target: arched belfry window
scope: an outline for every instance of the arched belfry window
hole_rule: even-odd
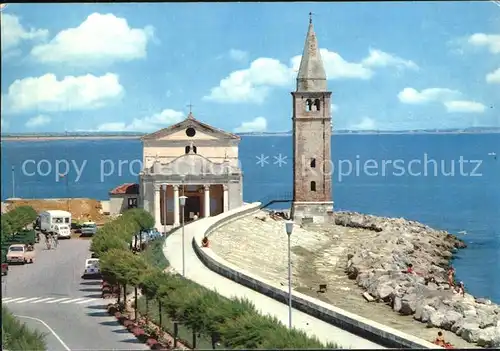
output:
[[[185,153],[188,154],[191,152],[195,153],[196,155],[197,151],[197,147],[192,144],[191,144],[187,146],[185,146]]]
[[[311,181],[310,186],[311,191],[314,191],[315,193],[316,189],[316,183],[315,181]]]
[[[320,111],[321,106],[321,102],[320,99],[315,99],[314,104],[315,109],[316,111]]]
[[[307,99],[305,103],[305,110],[308,112],[312,111],[313,101],[311,99]]]
[[[316,168],[316,159],[314,158],[312,158],[310,162],[310,167],[312,168]]]

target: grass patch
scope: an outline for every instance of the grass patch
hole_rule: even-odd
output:
[[[4,307],[2,307],[2,349],[7,350],[27,350],[42,351],[46,350],[45,334],[31,330],[23,323],[16,318]]]
[[[165,238],[161,237],[149,242],[145,250],[143,251],[142,255],[147,262],[153,266],[162,270],[168,267],[169,263],[165,256],[163,252],[163,247],[165,242]]]

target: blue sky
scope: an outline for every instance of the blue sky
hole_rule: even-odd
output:
[[[184,119],[192,103],[195,117],[214,126],[231,131],[290,131],[292,105],[290,92],[294,90],[296,70],[303,49],[310,10],[314,13],[313,19],[333,98],[333,124],[335,129],[413,129],[480,126],[500,126],[500,6],[492,2],[460,2],[333,3],[239,3],[71,4],[10,4],[2,12],[2,132],[93,131],[153,131]]]

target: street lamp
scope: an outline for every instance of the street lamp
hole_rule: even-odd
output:
[[[285,227],[288,240],[288,290],[289,296],[288,295],[289,312],[289,329],[293,328],[292,327],[292,287],[291,280],[292,276],[291,271],[291,235],[293,231],[293,225],[294,225],[293,221],[289,221],[285,222]]]
[[[185,195],[179,197],[180,204],[181,208],[181,217],[182,237],[182,276],[185,277],[185,234],[184,225],[185,211],[185,207],[187,196],[183,196]]]

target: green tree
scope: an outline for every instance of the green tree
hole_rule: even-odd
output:
[[[6,217],[6,215],[2,215],[0,221],[1,238],[2,242],[5,242],[8,238],[8,237],[12,235],[12,229],[8,220]]]
[[[96,233],[92,240],[90,250],[95,253],[97,257],[101,257],[104,253],[108,252],[113,249],[123,250],[127,250],[127,243],[120,237],[114,233],[108,233],[106,229],[99,229],[99,233]]]
[[[154,227],[155,223],[155,221],[152,215],[148,212],[142,209],[136,208],[132,209],[129,209],[122,215],[133,220],[138,224],[141,230],[145,230]]]
[[[30,206],[19,206],[8,212],[2,216],[2,222],[6,221],[11,229],[11,233],[14,234],[22,230],[29,224],[33,223],[37,217],[36,211]]]
[[[148,318],[149,312],[149,301],[157,298],[160,288],[165,284],[167,284],[168,276],[160,269],[156,268],[152,268],[145,274],[143,278],[139,284],[139,287],[145,297],[146,301],[146,318]],[[161,326],[161,313],[162,315],[161,307],[161,303],[158,303],[160,321]]]

